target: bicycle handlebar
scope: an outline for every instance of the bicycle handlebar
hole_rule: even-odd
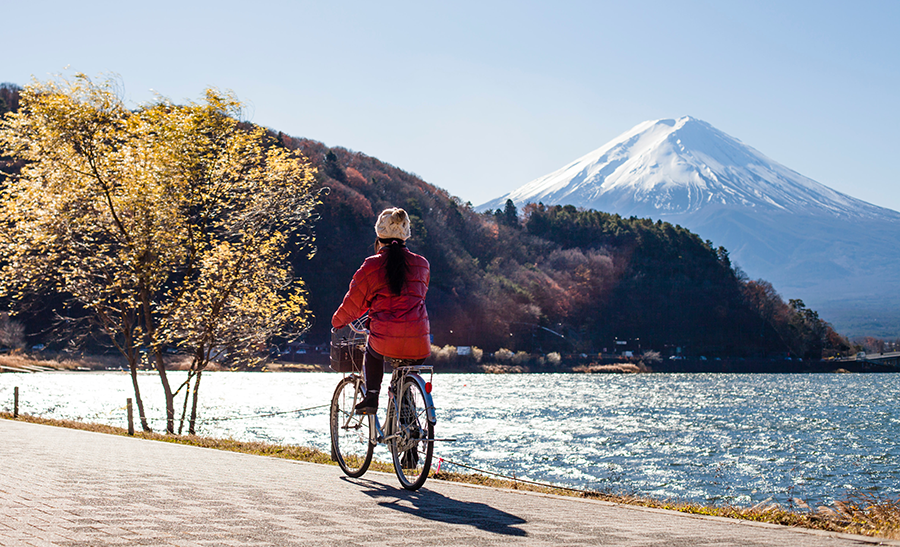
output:
[[[361,325],[363,324],[362,318],[352,322],[348,325],[350,329],[354,332],[358,334],[369,335],[369,330],[362,326],[357,326],[357,322]]]
[[[367,336],[371,333],[365,326],[368,321],[368,315],[367,313],[353,321],[350,322],[346,327],[350,328],[354,333]],[[340,329],[332,328],[331,330],[332,334],[336,333]]]

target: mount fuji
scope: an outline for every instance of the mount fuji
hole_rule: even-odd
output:
[[[768,279],[785,298],[800,298],[844,334],[900,337],[900,212],[883,208],[835,191],[784,166],[707,123],[691,117],[643,122],[592,152],[551,173],[478,207],[481,211],[501,208],[509,198],[520,208],[528,203],[571,205],[630,216],[647,217],[681,225],[729,250],[732,258],[751,278]]]

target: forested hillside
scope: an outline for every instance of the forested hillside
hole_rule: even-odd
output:
[[[387,206],[403,206],[410,214],[414,228],[410,248],[426,256],[432,264],[432,283],[428,299],[435,344],[478,346],[490,351],[503,347],[531,352],[593,353],[612,350],[617,341],[671,355],[680,348],[685,355],[762,356],[789,355],[818,358],[822,353],[848,349],[844,341],[800,301],[785,302],[766,281],[750,281],[732,267],[726,251],[680,227],[666,223],[557,206],[530,205],[520,212],[509,202],[505,210],[481,214],[457,198],[411,174],[360,153],[278,133],[277,139],[288,148],[302,150],[319,169],[319,185],[330,190],[323,198],[315,228],[316,252],[309,262],[301,252],[294,261],[297,273],[306,280],[316,321],[307,338],[316,343],[327,339],[331,313],[337,308],[354,271],[372,250],[374,217]]]

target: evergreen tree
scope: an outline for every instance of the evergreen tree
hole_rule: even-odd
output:
[[[519,227],[518,211],[514,203],[511,199],[507,199],[501,217],[503,224],[512,227]]]

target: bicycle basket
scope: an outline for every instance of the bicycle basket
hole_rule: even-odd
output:
[[[330,353],[330,367],[333,371],[343,373],[358,372],[362,371],[363,363],[363,357],[365,345],[365,337],[356,333],[345,327],[332,333]]]

